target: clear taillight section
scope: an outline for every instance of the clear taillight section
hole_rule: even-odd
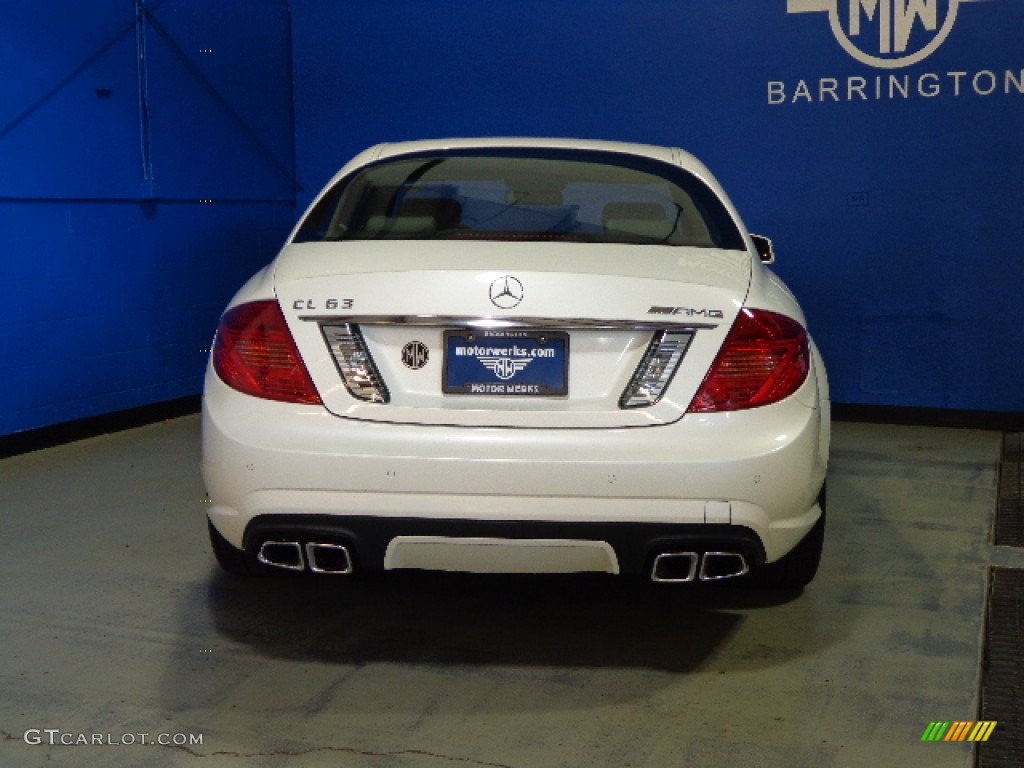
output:
[[[352,396],[363,401],[378,403],[387,403],[390,398],[389,392],[375,364],[358,327],[352,323],[338,325],[323,325],[321,329],[346,387]]]
[[[619,400],[620,407],[625,409],[651,406],[658,402],[671,381],[694,335],[689,331],[657,331],[628,385]]]
[[[739,315],[695,398],[689,408],[690,412],[703,413],[741,410],[775,403],[793,394],[805,382],[810,366],[809,342],[805,329],[793,319],[770,311],[744,309]]]
[[[224,382],[240,392],[261,398],[293,403],[320,404],[321,400],[308,374],[277,302],[273,301],[260,301],[237,306],[225,312],[219,324],[212,354],[215,371]]]

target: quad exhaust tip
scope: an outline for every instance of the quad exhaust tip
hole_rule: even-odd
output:
[[[689,583],[695,581],[715,581],[739,577],[749,573],[749,566],[742,553],[713,551],[704,553],[692,552],[672,552],[662,553],[656,556],[652,567],[651,576],[652,581],[662,583]]]
[[[261,546],[256,559],[261,563],[266,565],[294,571],[305,571],[305,566],[301,546],[298,542],[278,541],[267,540]]]
[[[654,582],[675,583],[681,583],[692,582],[696,577],[700,556],[694,552],[680,552],[676,553],[661,553],[655,557],[651,577]]]
[[[712,581],[739,577],[749,573],[749,566],[744,556],[740,553],[726,552],[706,552],[703,557],[699,575],[700,581]]]
[[[348,550],[344,545],[324,543],[316,543],[312,542],[306,544],[305,549],[310,572],[321,574],[350,574],[353,570],[352,562]]]
[[[264,565],[297,572],[309,571],[318,574],[349,574],[353,572],[353,564],[346,545],[316,542],[309,542],[304,545],[296,541],[286,541],[268,540],[261,545],[257,555],[258,561]]]

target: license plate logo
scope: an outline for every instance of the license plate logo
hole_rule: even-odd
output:
[[[562,396],[567,395],[568,334],[560,332],[516,331],[447,331],[445,335],[445,358],[443,392],[448,394],[507,395],[520,396]]]

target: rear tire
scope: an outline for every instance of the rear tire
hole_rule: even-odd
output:
[[[227,541],[208,519],[208,529],[210,542],[213,553],[218,563],[223,570],[235,576],[249,576],[253,575],[243,551],[236,548]]]
[[[758,573],[755,581],[758,586],[769,589],[788,590],[800,590],[812,581],[818,570],[823,550],[826,517],[825,512],[826,488],[823,484],[818,500],[821,511],[821,515],[813,527],[794,549],[774,563],[763,566]]]

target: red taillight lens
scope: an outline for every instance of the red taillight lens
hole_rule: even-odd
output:
[[[717,357],[689,409],[697,413],[732,411],[757,407],[777,402],[793,394],[804,383],[809,370],[809,347],[806,331],[799,323],[783,315],[762,310],[743,310],[730,331]]]
[[[215,370],[222,380],[234,389],[256,397],[294,403],[317,404],[321,401],[302,361],[278,304],[273,301],[261,301],[237,306],[225,313],[220,322],[213,350],[213,362]]]

